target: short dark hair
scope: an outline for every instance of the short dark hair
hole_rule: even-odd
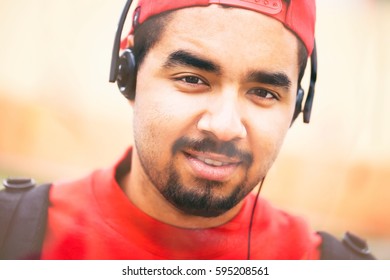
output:
[[[137,68],[141,65],[146,55],[150,50],[154,46],[158,43],[162,36],[164,32],[167,25],[172,17],[172,11],[168,11],[152,17],[147,20],[135,29],[134,34],[134,40],[133,53],[135,57]]]
[[[158,43],[161,38],[166,27],[172,17],[172,11],[168,11],[152,17],[147,20],[135,29],[134,36],[134,42],[133,51],[136,61],[137,68],[141,65],[144,60],[146,55],[150,50],[154,46]],[[297,36],[298,42],[298,63],[299,69],[298,82],[298,86],[299,86],[303,77],[307,63],[308,57],[308,53],[305,46],[301,40]],[[284,0],[288,3],[291,2],[288,0]]]
[[[304,75],[308,59],[308,53],[306,48],[303,42],[297,36],[298,42],[298,63],[299,69],[298,82],[298,86],[300,86],[303,76]]]

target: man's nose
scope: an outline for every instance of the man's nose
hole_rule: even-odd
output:
[[[198,121],[197,128],[201,131],[213,134],[219,141],[229,141],[242,139],[247,136],[247,132],[241,116],[238,100],[237,93],[223,94],[213,95],[210,99],[206,110]]]

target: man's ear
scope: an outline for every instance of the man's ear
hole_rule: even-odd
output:
[[[126,48],[128,48],[132,49],[134,45],[134,35],[128,35],[127,40],[127,44]]]

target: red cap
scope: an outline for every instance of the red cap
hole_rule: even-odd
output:
[[[133,16],[133,24],[141,24],[149,18],[162,12],[195,6],[206,6],[212,4],[219,4],[237,7],[251,10],[262,13],[268,16],[272,17],[281,22],[289,29],[295,33],[297,37],[299,37],[306,47],[309,57],[312,52],[314,45],[314,36],[316,12],[315,9],[315,0],[293,0],[287,1],[289,4],[282,0],[182,0],[178,1],[166,0],[139,0]],[[122,46],[128,44],[125,40]],[[134,26],[133,27],[131,33],[133,32]]]

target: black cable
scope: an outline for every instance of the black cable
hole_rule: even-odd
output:
[[[248,233],[248,241],[247,256],[247,260],[250,260],[251,246],[251,237],[253,221],[254,215],[258,200],[259,196],[261,190],[266,177],[265,175],[258,189],[256,196],[255,202],[254,202],[251,214],[249,226]]]

